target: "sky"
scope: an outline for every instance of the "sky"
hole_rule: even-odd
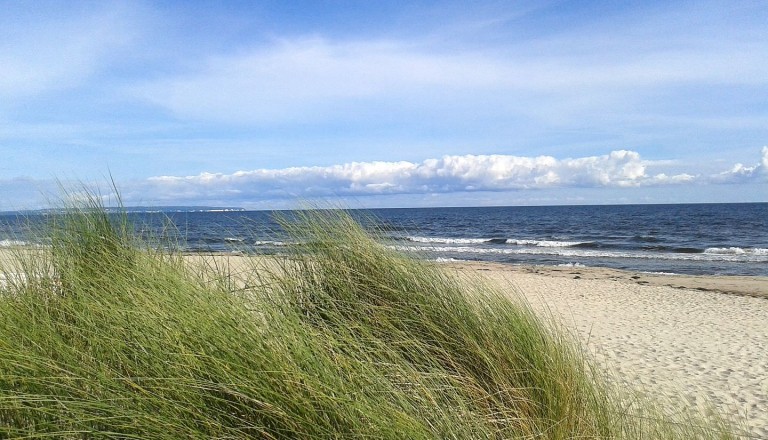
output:
[[[127,206],[187,205],[279,209],[321,202],[352,207],[380,207],[745,202],[768,202],[768,3],[761,1],[289,1],[58,1],[0,1],[0,211],[46,207],[61,197],[63,186],[72,196],[89,189],[114,204],[113,181]]]

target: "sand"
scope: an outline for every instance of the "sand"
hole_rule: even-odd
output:
[[[768,439],[768,277],[751,277],[661,276],[594,268],[574,267],[519,267],[496,264],[462,263],[449,266],[461,272],[478,272],[501,284],[503,288],[522,293],[539,313],[552,313],[577,335],[604,368],[613,372],[615,379],[632,388],[666,398],[671,411],[680,406],[714,410],[727,415],[744,418],[750,437]]]

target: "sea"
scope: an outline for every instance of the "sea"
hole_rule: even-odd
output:
[[[485,261],[512,265],[593,266],[662,274],[729,275],[768,276],[768,203],[740,204],[676,204],[654,205],[489,207],[416,208],[354,210],[348,212],[366,228],[376,232],[386,245],[403,252],[436,261]],[[148,237],[167,237],[185,252],[231,252],[261,254],[284,254],[293,242],[279,226],[276,217],[290,218],[293,213],[284,211],[247,211],[234,209],[176,208],[127,209],[138,234]],[[0,213],[0,247],[23,245],[44,245],[28,233],[28,225],[44,223],[53,212]]]

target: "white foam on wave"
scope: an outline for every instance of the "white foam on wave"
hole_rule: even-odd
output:
[[[264,241],[255,241],[253,244],[257,246],[275,246],[280,247],[287,246],[290,244],[280,241],[271,241],[268,240]]]
[[[564,247],[520,247],[498,248],[485,248],[465,246],[392,246],[397,250],[409,252],[428,252],[505,255],[551,255],[563,257],[612,258],[647,259],[686,261],[720,261],[733,262],[768,263],[768,254],[750,253],[701,253],[697,254],[673,253],[658,253],[623,251],[614,251],[591,249],[584,249]]]
[[[2,239],[4,240],[0,240],[0,247],[12,247],[23,246],[27,246],[30,244],[29,243],[22,241],[18,240]]]
[[[716,255],[747,255],[768,256],[768,249],[764,248],[746,248],[736,247],[718,248],[707,248],[704,252],[705,254]]]
[[[480,244],[488,242],[491,239],[481,238],[453,238],[431,237],[426,237],[410,236],[406,238],[411,242],[425,243],[448,244]]]
[[[435,259],[436,262],[441,263],[464,262],[467,262],[468,260],[449,258],[439,257]]]
[[[509,239],[505,241],[508,244],[512,244],[525,246],[548,247],[570,247],[580,245],[586,242],[561,241],[543,240],[525,240]]]
[[[500,241],[504,239],[478,238],[456,238],[434,237],[429,237],[409,236],[406,240],[419,243],[446,244],[494,244],[495,239]],[[564,241],[544,240],[522,239],[506,239],[503,243],[512,245],[525,246],[548,247],[570,247],[586,243],[584,242]]]

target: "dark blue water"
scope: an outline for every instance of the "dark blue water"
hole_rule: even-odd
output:
[[[384,232],[389,245],[407,252],[415,252],[429,259],[487,261],[514,264],[599,266],[638,271],[693,274],[768,275],[768,203],[716,204],[524,207],[378,209],[352,212],[368,226]],[[231,251],[281,253],[290,241],[275,222],[271,212],[179,212],[130,214],[139,232],[148,236],[166,235],[179,242],[183,249],[191,251]],[[19,219],[11,214],[0,219],[0,246],[27,240]],[[26,222],[35,217],[27,215]],[[376,219],[372,226],[370,216]]]
[[[768,275],[768,204],[702,204],[698,205],[643,205],[473,208],[387,210],[379,211],[382,218],[393,218],[411,232],[404,236],[401,248],[431,254],[438,258],[447,258],[521,264],[598,266],[639,271],[695,274]]]

